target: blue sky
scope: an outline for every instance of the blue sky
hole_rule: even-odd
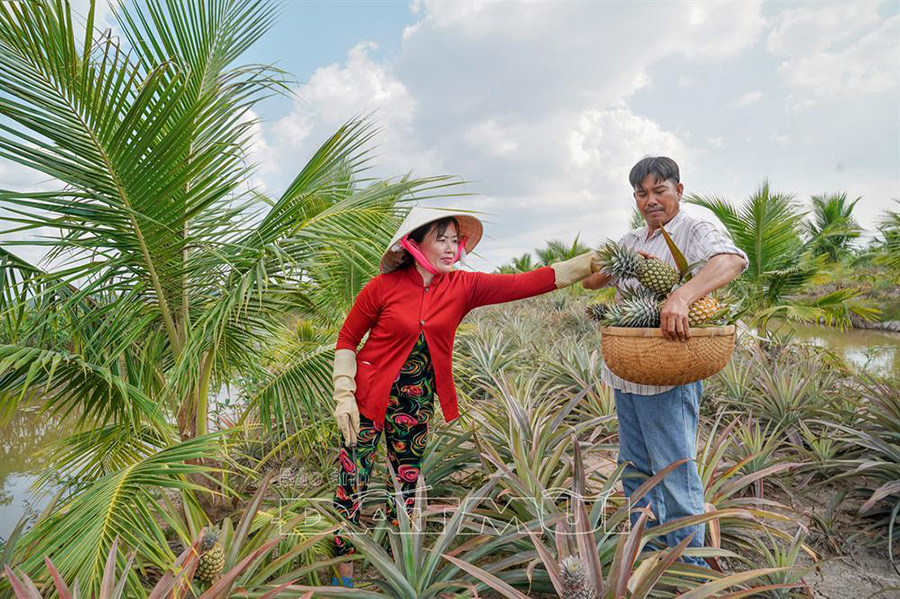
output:
[[[629,166],[646,154],[667,154],[679,161],[687,193],[716,194],[737,202],[753,192],[765,178],[778,191],[794,193],[804,203],[813,194],[840,190],[859,198],[858,217],[869,228],[900,194],[900,2],[864,2],[447,2],[418,0],[411,2],[286,2],[279,22],[241,61],[275,64],[297,76],[296,98],[274,98],[258,105],[252,157],[260,165],[253,183],[278,194],[322,141],[351,116],[375,110],[380,127],[379,164],[383,175],[459,175],[476,195],[461,202],[461,207],[487,212],[487,236],[473,265],[486,270],[555,238],[570,240],[577,234],[590,244],[625,233],[633,201],[626,181]],[[27,188],[28,176],[0,162],[3,187]]]

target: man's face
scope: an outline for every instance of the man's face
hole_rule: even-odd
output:
[[[683,186],[680,182],[676,184],[671,180],[660,181],[653,174],[649,174],[641,182],[639,187],[634,190],[634,195],[638,209],[651,229],[656,229],[662,224],[666,224],[678,213],[683,191]]]

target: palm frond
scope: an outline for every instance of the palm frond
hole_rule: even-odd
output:
[[[202,488],[186,479],[190,475],[204,475],[211,469],[190,463],[216,452],[220,433],[189,440],[167,448],[120,470],[96,480],[83,492],[36,524],[19,542],[17,552],[21,560],[20,569],[35,578],[41,574],[44,566],[43,556],[53,556],[54,563],[65,580],[79,580],[81,588],[93,596],[99,588],[107,556],[114,541],[117,537],[151,563],[165,569],[175,558],[154,515],[158,494],[165,489],[198,490]],[[133,595],[141,583],[134,572],[129,571],[127,585]]]
[[[45,409],[64,415],[75,413],[81,422],[102,424],[110,421],[127,424],[136,428],[143,422],[148,422],[164,431],[167,427],[164,410],[141,390],[104,367],[89,363],[69,352],[14,345],[1,345],[0,350],[0,397],[3,401],[2,410],[7,413],[16,408],[23,398],[39,394],[46,398]]]

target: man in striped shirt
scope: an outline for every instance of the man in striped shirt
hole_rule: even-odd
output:
[[[702,381],[673,387],[642,385],[619,378],[603,366],[603,380],[614,389],[619,426],[619,463],[628,463],[623,481],[626,495],[630,497],[644,479],[680,459],[692,460],[672,471],[649,493],[635,503],[636,507],[650,504],[659,524],[704,512],[704,492],[695,461],[699,405]],[[735,279],[748,265],[747,256],[723,233],[711,223],[693,218],[680,211],[683,189],[677,164],[669,157],[646,157],[632,168],[629,176],[637,206],[647,225],[626,234],[619,242],[647,257],[661,259],[675,266],[674,259],[658,227],[663,225],[690,265],[696,264],[692,279],[672,292],[661,310],[661,329],[668,338],[684,340],[690,337],[688,310],[692,303]],[[666,535],[666,542],[671,548],[693,533],[689,547],[704,546],[705,525],[682,528]],[[626,285],[601,272],[584,279],[583,287],[597,289],[612,284],[618,287]],[[705,562],[697,556],[684,556],[684,562],[705,566]]]

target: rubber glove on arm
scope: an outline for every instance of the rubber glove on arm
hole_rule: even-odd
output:
[[[555,281],[557,289],[569,286],[584,279],[590,275],[599,271],[600,267],[600,261],[595,251],[590,251],[568,260],[551,264],[555,274]]]
[[[356,362],[356,353],[349,349],[340,349],[335,351],[335,356],[333,372],[333,382],[334,386],[333,397],[335,406],[333,413],[343,437],[346,446],[355,445],[360,427],[360,416],[355,397],[356,385],[355,379],[357,367]]]

